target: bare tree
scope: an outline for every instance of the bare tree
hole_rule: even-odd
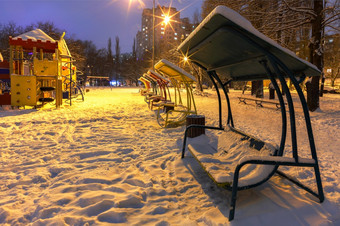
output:
[[[324,48],[324,65],[326,69],[327,67],[326,76],[324,77],[329,77],[331,81],[331,85],[333,88],[335,84],[335,80],[339,77],[340,71],[340,54],[339,50],[340,42],[340,34],[336,34],[328,37],[328,40],[326,40]]]
[[[339,0],[330,1],[324,0],[274,0],[270,1],[260,0],[247,1],[245,0],[236,1],[224,0],[207,0],[203,2],[202,11],[202,16],[205,17],[212,9],[218,5],[225,5],[235,10],[248,19],[257,29],[283,46],[297,53],[297,55],[313,63],[322,71],[323,69],[323,55],[324,31],[330,29],[338,32],[340,20]],[[319,85],[320,77],[313,77],[308,85],[307,98],[308,106],[310,111],[316,110],[319,106]]]
[[[112,74],[114,65],[113,64],[113,58],[112,47],[112,43],[111,38],[108,39],[107,56],[106,63],[109,77],[110,79],[111,80],[113,76]]]
[[[121,64],[120,53],[121,55],[120,50],[119,38],[117,35],[115,38],[115,65],[116,81],[116,86],[118,86],[118,82],[120,74],[120,62]]]

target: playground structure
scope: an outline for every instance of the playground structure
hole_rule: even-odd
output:
[[[11,104],[10,87],[10,82],[9,67],[9,63],[6,61],[2,62],[0,62],[0,105],[9,105]]]
[[[147,86],[146,85],[147,92],[144,92],[143,94],[145,97],[145,102],[149,103],[148,102],[150,97],[151,98],[154,96],[159,96],[159,87],[157,87],[157,83],[156,80],[146,73],[145,72],[141,78],[140,78]]]
[[[157,120],[159,124],[163,127],[175,127],[181,125],[186,121],[186,117],[191,114],[197,114],[197,111],[192,90],[192,83],[196,82],[196,78],[185,71],[181,68],[166,60],[164,58],[154,65],[157,72],[163,75],[169,79],[174,87],[175,95],[174,99],[175,99],[174,103],[165,103],[159,106],[157,110]],[[183,84],[186,92],[186,103],[183,103],[181,93],[181,88]],[[165,107],[166,111],[163,110]]]
[[[0,96],[0,101],[1,105],[8,104],[19,107],[26,106],[40,107],[49,102],[54,102],[57,108],[62,105],[62,99],[69,99],[70,103],[75,96],[80,95],[84,98],[82,90],[77,84],[76,68],[73,64],[73,60],[64,38],[65,32],[61,37],[59,41],[54,40],[40,29],[36,29],[13,38],[9,36],[10,54],[7,72],[2,68],[1,83],[1,92],[7,94]],[[6,67],[6,63],[2,63],[2,67]],[[10,104],[8,101],[8,94],[10,97]]]
[[[323,202],[324,196],[317,156],[308,108],[300,84],[307,76],[320,76],[321,72],[313,65],[299,58],[295,54],[279,45],[255,29],[250,22],[234,11],[224,6],[217,6],[178,48],[183,55],[187,54],[191,61],[206,71],[216,90],[219,106],[218,110],[219,116],[219,126],[191,125],[187,127],[184,136],[182,154],[182,158],[185,157],[187,133],[190,128],[201,128],[222,131],[219,136],[217,146],[211,146],[208,142],[209,138],[203,143],[196,139],[191,140],[188,149],[213,181],[219,186],[231,190],[231,198],[229,214],[229,221],[234,220],[236,205],[237,191],[251,188],[260,185],[270,179],[275,173],[290,181]],[[232,81],[250,81],[267,79],[271,80],[279,99],[281,114],[281,142],[277,145],[271,145],[253,136],[243,132],[235,127],[229,98],[225,86]],[[299,157],[298,148],[295,113],[293,100],[285,78],[290,79],[296,89],[299,99],[298,103],[302,106],[307,132],[307,137],[300,137],[309,141],[310,155],[306,158]],[[315,191],[278,169],[282,166],[289,167],[298,167],[302,169],[310,168],[314,173],[317,191]],[[219,88],[223,91],[227,104],[227,120],[225,127],[222,122],[222,107],[221,96]],[[288,129],[290,129],[292,158],[283,153],[287,151],[286,142]],[[285,95],[288,107],[289,119],[289,128],[288,123],[286,108],[282,93],[276,80],[279,80]]]

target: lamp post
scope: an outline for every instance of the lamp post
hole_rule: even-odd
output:
[[[153,29],[153,38],[152,43],[153,41],[152,46],[152,68],[154,71],[154,65],[155,61],[154,63],[155,58],[154,60],[155,56],[155,0],[153,0],[153,27],[152,25]]]
[[[153,0],[152,17],[152,68],[154,71],[155,57],[155,12],[156,8],[155,4],[155,0]],[[166,16],[164,19],[166,24],[170,23],[170,18],[172,17]],[[131,3],[132,2],[135,0],[129,0],[129,8]],[[141,3],[142,2],[144,6],[144,4],[142,0],[137,0]]]

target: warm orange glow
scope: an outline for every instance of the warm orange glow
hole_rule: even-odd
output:
[[[129,12],[131,6],[133,2],[138,2],[140,7],[143,8],[145,8],[145,2],[144,4],[143,0],[129,0],[128,9]]]
[[[182,52],[182,56],[180,58],[180,64],[185,67],[187,65],[191,66],[190,65],[190,63],[189,58],[187,54],[188,53],[184,54]]]
[[[166,26],[170,21],[170,17],[166,15],[164,18],[164,22]]]

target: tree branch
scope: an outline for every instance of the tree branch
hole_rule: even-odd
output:
[[[326,25],[331,23],[337,20],[339,20],[340,13],[336,13],[338,14],[335,14],[326,19],[321,23],[324,25]]]
[[[332,27],[334,26],[327,24],[329,25],[325,25],[331,28],[340,32],[340,29],[335,27]]]
[[[312,9],[308,8],[306,8],[298,7],[300,8],[288,6],[290,5],[285,1],[287,0],[283,0],[283,1],[286,5],[288,8],[289,9],[292,11],[303,13],[309,14],[310,15],[314,17],[314,18],[317,17],[317,16]]]

